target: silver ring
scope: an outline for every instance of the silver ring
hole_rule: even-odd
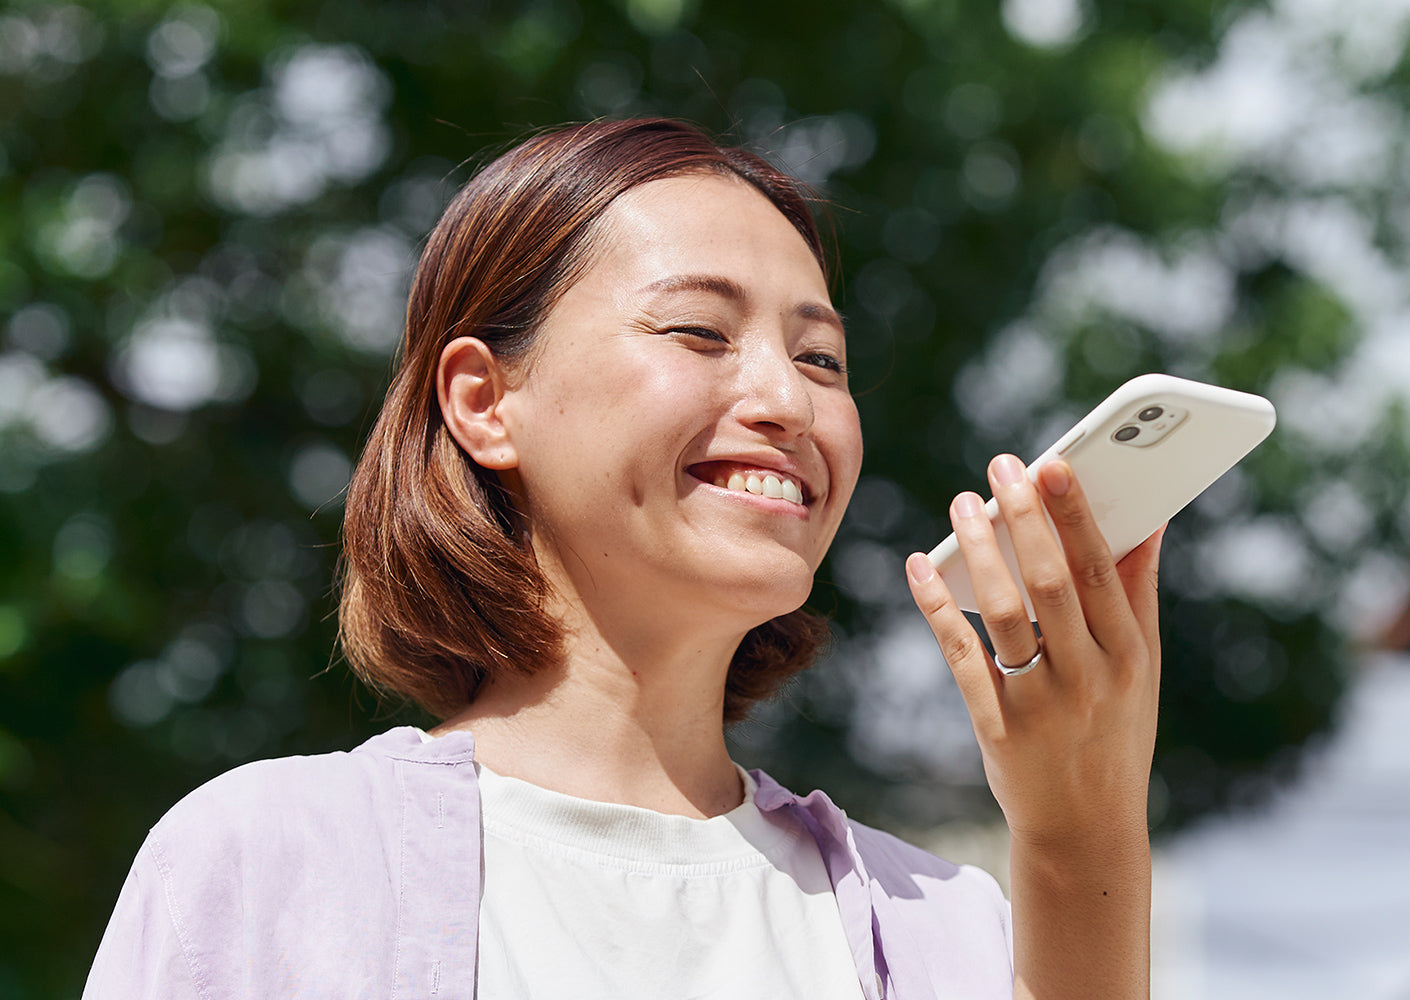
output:
[[[1023,675],[1037,667],[1044,657],[1045,651],[1041,638],[1039,638],[1037,651],[1030,660],[1020,665],[1014,666],[1008,666],[994,658],[995,666],[1006,677],[1015,677]]]

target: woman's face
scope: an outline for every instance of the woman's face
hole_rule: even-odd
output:
[[[859,474],[862,446],[857,412],[847,386],[843,327],[829,300],[823,275],[802,237],[759,191],[737,178],[701,173],[653,181],[621,195],[602,220],[594,261],[551,311],[525,367],[512,382],[500,409],[513,445],[535,553],[560,591],[596,612],[717,614],[743,629],[796,608],[807,598],[815,571],[834,535]]]

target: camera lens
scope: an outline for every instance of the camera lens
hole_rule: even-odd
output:
[[[1146,422],[1154,420],[1161,416],[1164,412],[1163,406],[1153,405],[1142,409],[1138,414],[1138,419]]]
[[[1129,442],[1140,434],[1140,428],[1133,425],[1127,425],[1118,429],[1113,435],[1116,440],[1122,442]]]

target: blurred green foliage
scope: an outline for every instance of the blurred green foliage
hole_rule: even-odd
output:
[[[863,485],[814,600],[839,620],[840,652],[738,735],[739,751],[798,787],[823,785],[860,817],[908,825],[984,808],[971,755],[926,753],[926,726],[963,730],[963,716],[919,720],[918,747],[877,750],[856,711],[887,684],[873,640],[907,621],[899,557],[937,542],[948,497],[982,482],[984,461],[998,449],[1030,453],[1129,375],[1165,369],[1260,392],[1300,384],[1339,365],[1359,338],[1358,317],[1313,268],[1276,250],[1237,253],[1215,238],[1238,190],[1275,198],[1288,184],[1258,167],[1211,170],[1198,153],[1172,152],[1148,134],[1151,96],[1169,74],[1209,63],[1244,7],[1187,0],[1053,4],[1079,20],[1047,27],[1031,3],[917,0],[854,4],[664,0],[494,2],[250,0],[236,5],[109,0],[78,6],[23,0],[0,10],[0,859],[0,997],[75,996],[132,852],[162,810],[200,781],[251,757],[342,749],[410,714],[376,705],[336,662],[330,589],[343,484],[379,402],[417,244],[473,165],[530,127],[600,115],[663,113],[690,118],[769,153],[824,192],[839,233],[840,287],[869,452]],[[1168,540],[1166,690],[1154,820],[1172,826],[1248,792],[1330,717],[1348,659],[1335,596],[1364,551],[1403,552],[1404,420],[1388,411],[1344,448],[1320,447],[1297,435],[1277,439],[1178,521]],[[1286,554],[1301,577],[1289,593],[1207,568],[1241,525]],[[1317,534],[1317,485],[1346,485],[1361,531]],[[943,666],[932,650],[915,671],[943,687]],[[1141,281],[1175,283],[1164,304]]]

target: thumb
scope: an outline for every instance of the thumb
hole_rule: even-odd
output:
[[[1158,596],[1158,574],[1160,550],[1168,522],[1119,561],[1116,568],[1132,611],[1139,623],[1147,643],[1154,649],[1159,646]]]

